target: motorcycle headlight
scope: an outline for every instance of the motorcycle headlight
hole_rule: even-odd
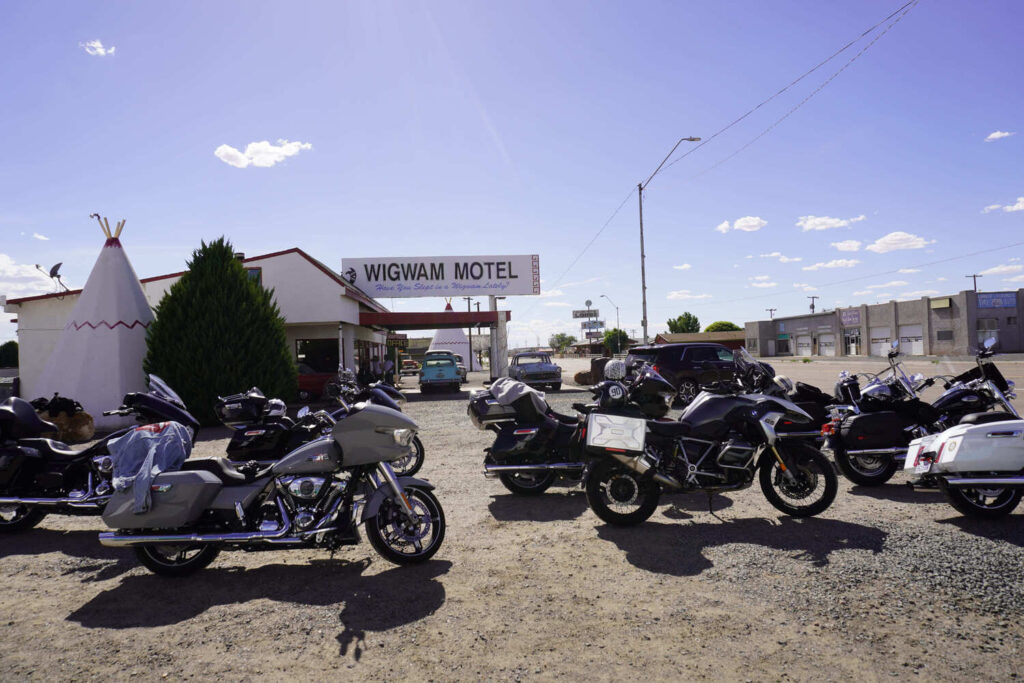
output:
[[[404,447],[410,444],[414,435],[414,431],[410,429],[395,429],[392,435],[395,442]]]

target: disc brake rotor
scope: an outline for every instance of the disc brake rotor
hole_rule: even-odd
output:
[[[610,479],[606,487],[608,497],[617,504],[629,504],[633,503],[637,500],[639,493],[639,489],[637,484],[633,477],[622,475],[616,475]]]

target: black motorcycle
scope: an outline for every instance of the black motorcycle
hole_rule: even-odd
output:
[[[543,399],[536,403],[528,394],[508,404],[500,403],[488,389],[471,393],[467,413],[476,427],[495,432],[495,442],[485,451],[484,468],[486,476],[497,476],[509,491],[522,495],[537,495],[543,493],[560,477],[576,482],[582,481],[589,457],[583,447],[586,431],[586,417],[592,413],[633,416],[643,419],[665,417],[676,391],[666,380],[649,370],[639,373],[627,384],[619,381],[624,375],[624,363],[621,372],[606,366],[604,376],[618,379],[607,379],[589,388],[594,398],[591,404],[574,403],[573,408],[580,414],[572,416],[557,413]]]
[[[214,407],[218,419],[233,430],[226,452],[228,460],[235,462],[255,461],[264,464],[278,460],[298,447],[325,434],[324,423],[306,410],[299,410],[300,414],[294,419],[287,416],[285,403],[279,399],[269,399],[255,386],[247,392],[219,398]],[[352,383],[335,383],[333,390],[329,384],[326,392],[341,404],[329,414],[335,422],[345,419],[354,405],[369,403],[401,411],[400,402],[404,403],[405,399],[401,392],[382,385],[359,386]],[[414,436],[409,446],[409,455],[390,463],[398,476],[412,476],[420,470],[424,461],[424,447],[418,436]]]
[[[902,467],[910,441],[919,437],[940,432],[959,423],[986,423],[1020,418],[1010,401],[1015,397],[1012,383],[1007,381],[992,361],[994,340],[989,339],[976,354],[976,367],[956,376],[942,376],[925,379],[922,375],[907,377],[898,361],[898,341],[889,352],[890,372],[885,376],[871,376],[863,389],[856,375],[842,378],[837,385],[837,392],[849,406],[848,410],[833,409],[832,420],[824,429],[837,464],[844,476],[858,485],[875,486],[884,484]],[[932,404],[920,399],[919,392],[941,381],[946,391]]]
[[[774,507],[792,516],[813,516],[829,508],[835,497],[839,482],[826,456],[800,439],[782,439],[775,429],[785,420],[798,425],[811,425],[812,417],[786,398],[736,392],[732,393],[702,392],[684,411],[678,421],[638,420],[634,418],[589,419],[585,448],[595,459],[586,478],[585,488],[589,506],[603,520],[614,525],[633,525],[647,520],[656,508],[662,491],[683,492],[703,491],[710,494],[750,487],[756,474],[765,497]]]
[[[40,418],[29,403],[19,398],[10,398],[0,405],[0,534],[21,531],[34,527],[49,513],[76,515],[99,515],[113,492],[111,480],[113,465],[108,443],[135,428],[129,427],[112,432],[88,447],[76,450],[61,442],[39,436],[57,430],[55,425]],[[191,429],[194,443],[200,424],[186,409],[179,396],[154,374],[148,377],[149,393],[127,393],[120,408],[102,413],[106,415],[133,415],[139,424],[176,421]]]

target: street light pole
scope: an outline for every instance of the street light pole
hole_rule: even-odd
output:
[[[619,308],[607,295],[601,294],[601,297],[606,299],[612,304],[616,311],[616,332],[622,332],[619,328]],[[620,338],[616,334],[616,353],[621,353],[621,345]]]
[[[646,181],[638,184],[639,217],[641,260],[642,298],[642,314],[643,344],[648,344],[648,327],[647,312],[646,289],[645,256],[643,226],[643,192],[655,176],[661,169],[683,141],[696,142],[700,141],[701,137],[686,137],[680,138],[663,160]]]

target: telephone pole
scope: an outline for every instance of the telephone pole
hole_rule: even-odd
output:
[[[769,312],[770,316],[770,320],[774,318],[774,312],[778,309],[774,308],[767,308],[766,311]]]
[[[973,281],[973,287],[975,294],[977,291],[977,278],[982,277],[984,275],[976,274],[972,274],[964,276],[967,278],[971,278]]]
[[[472,328],[471,324],[468,328],[468,341],[469,345],[468,360],[469,364],[468,367],[468,371],[473,371],[473,355],[472,332]],[[472,313],[472,297],[461,297],[467,301],[467,311]]]
[[[820,297],[816,295],[805,297],[811,299],[810,310],[812,314],[815,312],[815,300]]]

